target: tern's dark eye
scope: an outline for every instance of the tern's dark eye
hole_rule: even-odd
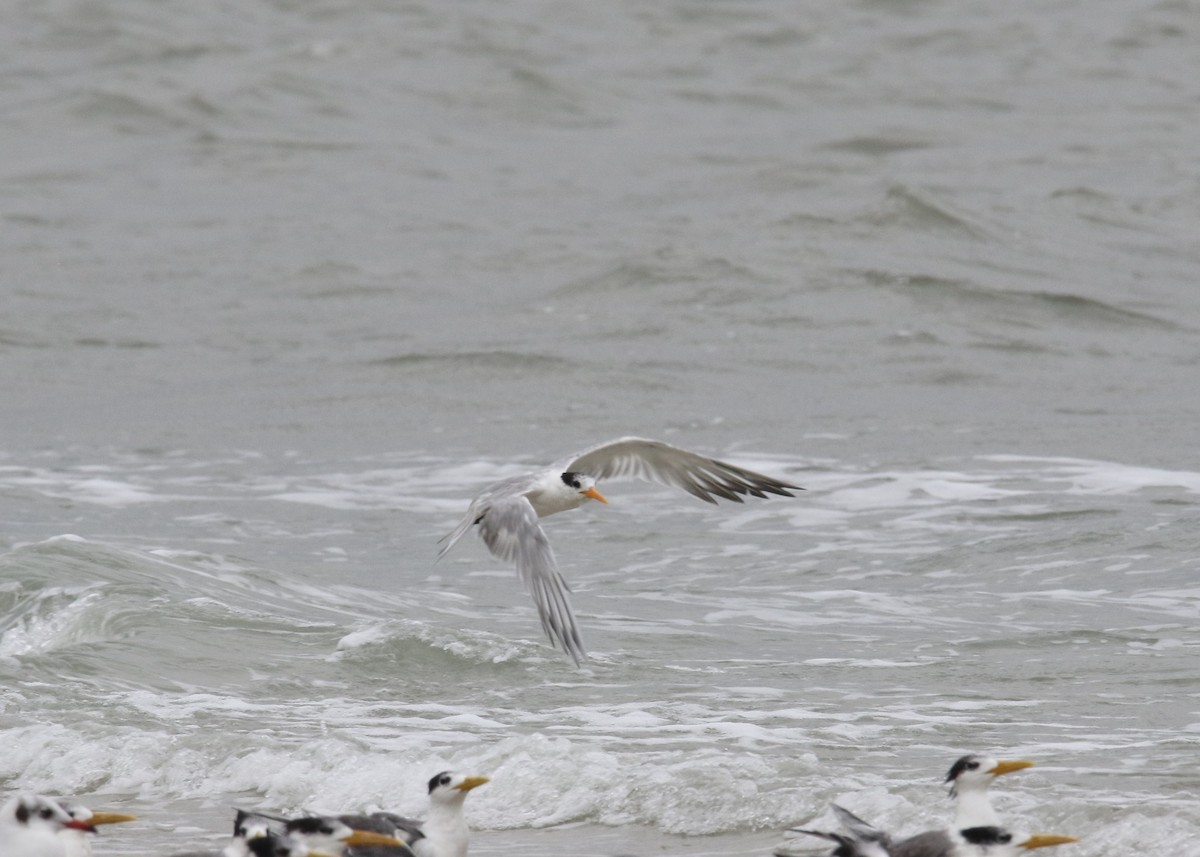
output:
[[[969,770],[975,770],[980,767],[980,763],[973,761],[968,763],[965,767]]]
[[[452,779],[448,776],[443,776],[439,778],[439,785],[449,785]]]
[[[577,474],[570,472],[564,472],[561,476],[562,481],[568,486],[575,489],[580,489],[582,484]]]

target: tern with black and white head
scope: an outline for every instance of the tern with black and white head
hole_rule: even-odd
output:
[[[963,835],[962,830],[997,831],[1007,834],[991,804],[988,789],[997,777],[1032,767],[1034,763],[1027,760],[1002,760],[976,754],[967,754],[957,759],[948,771],[945,782],[950,785],[950,795],[955,799],[955,819],[948,827],[925,832],[901,839],[888,836],[843,808],[833,805],[840,823],[851,835],[860,840],[880,837],[891,857],[961,857],[977,853],[979,848],[998,846],[998,841],[979,846]],[[1015,844],[1008,842],[1006,847],[1021,848],[1036,848],[1072,841],[1059,837],[1054,841],[1032,840]],[[989,834],[979,833],[980,840],[986,840]]]
[[[954,826],[959,829],[993,826],[999,826],[1000,822],[991,804],[988,789],[998,777],[1035,766],[1033,761],[1025,760],[1002,760],[975,754],[968,754],[956,760],[947,774],[945,782],[950,785],[950,795],[955,799],[956,811]]]
[[[449,771],[443,771],[433,776],[428,783],[430,806],[428,814],[423,822],[386,812],[373,813],[367,816],[345,815],[339,817],[341,821],[355,828],[385,831],[406,843],[416,857],[467,857],[470,832],[464,814],[464,800],[470,791],[489,782],[487,777],[466,775]],[[354,848],[350,854],[357,855],[361,851]]]
[[[890,849],[893,857],[938,857],[951,854],[957,840],[955,832],[966,829],[987,828],[1000,828],[1001,822],[992,806],[988,791],[991,784],[1000,776],[1033,767],[1034,762],[1026,760],[1002,760],[975,754],[968,754],[957,759],[949,770],[945,782],[950,785],[950,795],[955,799],[955,819],[947,829],[929,831],[895,842]]]
[[[596,488],[596,480],[629,477],[680,488],[705,502],[716,504],[719,498],[741,503],[744,495],[765,498],[770,494],[791,497],[798,486],[655,440],[627,437],[607,442],[566,457],[546,469],[501,480],[490,485],[476,496],[460,524],[444,538],[439,560],[475,525],[493,557],[516,565],[519,576],[535,602],[543,628],[551,640],[580,664],[587,656],[569,598],[569,590],[538,519],[576,508],[590,500],[609,502]]]
[[[55,799],[33,794],[19,794],[8,801],[0,811],[0,857],[66,857],[66,846],[59,833],[68,829],[85,831],[91,828],[86,822],[75,820]]]

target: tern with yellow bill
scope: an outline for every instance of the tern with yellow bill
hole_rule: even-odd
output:
[[[451,771],[441,771],[428,781],[429,811],[423,822],[388,812],[378,812],[367,815],[343,815],[338,818],[351,827],[386,833],[404,841],[416,857],[467,857],[470,831],[464,815],[464,800],[470,791],[490,781],[485,776],[469,776]],[[394,850],[356,848],[351,854],[369,857],[399,857]]]
[[[791,497],[798,486],[655,440],[627,436],[595,446],[564,458],[547,469],[504,479],[489,485],[473,500],[463,521],[444,538],[439,560],[474,525],[494,558],[515,563],[520,578],[535,602],[543,628],[549,637],[579,664],[587,657],[569,598],[569,588],[560,573],[550,544],[538,521],[545,516],[577,508],[590,499],[605,503],[609,501],[596,489],[596,480],[622,477],[635,478],[679,488],[704,501],[716,504],[718,497],[740,503],[746,494],[766,499],[768,493]]]

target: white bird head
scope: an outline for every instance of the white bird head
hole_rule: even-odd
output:
[[[75,821],[69,813],[55,800],[38,795],[22,794],[10,800],[3,813],[5,824],[31,829],[56,831],[65,828],[86,829],[90,826],[84,821]]]
[[[1002,760],[974,754],[968,754],[958,759],[952,766],[947,775],[945,782],[951,785],[951,796],[966,791],[982,791],[987,789],[998,776],[1032,767],[1035,763],[1025,760]]]
[[[443,771],[431,778],[428,785],[430,800],[434,803],[446,803],[461,802],[469,791],[490,781],[487,777],[477,776],[467,776],[457,772]]]
[[[561,480],[565,486],[586,498],[592,499],[607,504],[607,500],[595,487],[596,483],[595,478],[586,474],[568,471],[561,474]]]

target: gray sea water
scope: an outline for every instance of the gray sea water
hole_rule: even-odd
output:
[[[160,854],[224,840],[232,808],[423,811],[425,780],[446,767],[493,778],[467,800],[475,855],[767,855],[793,824],[829,825],[831,799],[886,827],[912,832],[949,821],[943,772],[964,751],[1034,759],[1039,766],[998,782],[994,801],[1013,828],[1080,836],[1062,857],[1200,853],[1200,471],[1196,440],[1200,409],[1200,5],[1195,2],[672,0],[657,3],[16,1],[5,4],[0,52],[0,787],[70,795],[144,820],[102,832],[97,854]],[[547,520],[593,659],[582,671],[547,644],[515,575],[471,538],[435,566],[436,542],[485,483],[624,433],[657,437],[803,484],[799,498],[710,507],[676,491],[633,483],[601,485],[612,502]]]

